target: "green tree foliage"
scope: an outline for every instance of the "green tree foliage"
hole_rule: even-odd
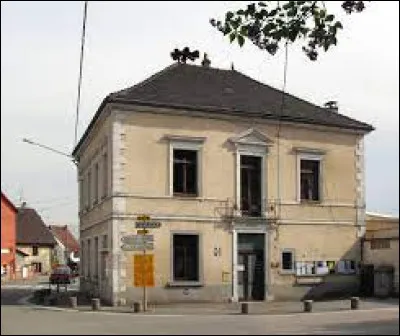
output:
[[[302,38],[306,41],[302,48],[310,60],[316,60],[318,56],[318,50],[322,48],[325,52],[333,45],[337,45],[337,32],[343,28],[341,22],[335,19],[335,15],[328,13],[324,1],[288,1],[284,2],[274,1],[265,1],[267,2],[251,3],[244,9],[240,9],[234,12],[230,11],[226,13],[224,23],[211,18],[210,23],[221,32],[228,37],[231,43],[236,40],[239,45],[243,46],[247,38],[259,48],[268,52],[273,56],[277,51],[281,43],[294,42]],[[364,1],[343,1],[342,6],[343,10],[348,14],[358,12],[362,12],[365,8]]]

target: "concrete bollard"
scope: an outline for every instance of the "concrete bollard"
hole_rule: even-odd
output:
[[[100,310],[100,300],[99,298],[95,298],[93,299],[92,300],[92,310],[95,311]]]
[[[311,312],[312,310],[312,308],[313,300],[305,300],[303,301],[304,307],[304,312]]]
[[[70,306],[71,308],[76,309],[77,307],[77,297],[73,296],[69,298]]]
[[[351,309],[354,310],[359,309],[359,303],[360,301],[359,297],[351,297]]]
[[[242,304],[241,302],[241,313],[244,314],[248,314],[249,312],[249,304],[247,302],[243,302]]]
[[[137,313],[141,311],[141,306],[140,302],[134,302],[133,305],[133,309],[135,313]]]

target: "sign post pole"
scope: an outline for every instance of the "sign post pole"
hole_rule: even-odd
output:
[[[142,272],[143,290],[143,311],[147,311],[147,298],[146,281],[146,272],[145,268],[146,264],[146,251],[144,239],[145,235],[144,234],[142,235],[143,239],[143,259]]]
[[[137,220],[135,224],[137,231],[137,235],[129,235],[121,238],[123,244],[121,248],[126,251],[142,251],[142,254],[134,254],[134,287],[140,287],[141,285],[143,291],[142,300],[142,310],[147,312],[147,287],[154,287],[154,255],[152,254],[147,255],[145,250],[154,250],[154,235],[152,234],[148,235],[149,231],[148,229],[156,229],[161,227],[161,222],[157,221],[151,221],[148,215],[137,216]]]

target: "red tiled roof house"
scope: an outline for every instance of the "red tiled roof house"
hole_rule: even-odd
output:
[[[12,202],[8,198],[2,191],[1,196],[1,264],[7,274],[7,278],[15,276],[15,262],[16,240],[16,221],[17,209]]]
[[[80,247],[78,242],[69,230],[67,225],[52,225],[48,227],[50,231],[53,235],[57,243],[54,251],[58,264],[65,264],[74,263],[78,261],[78,255]]]

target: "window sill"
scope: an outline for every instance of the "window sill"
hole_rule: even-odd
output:
[[[166,284],[166,287],[174,288],[185,287],[185,288],[190,287],[202,287],[205,285],[201,282],[197,281],[171,281]]]
[[[295,270],[280,270],[279,273],[281,275],[295,275]]]
[[[268,217],[265,214],[261,214],[256,216],[254,215],[250,215],[241,213],[239,217],[241,217],[249,220],[254,219],[264,219]]]
[[[322,200],[300,200],[300,204],[305,205],[320,205],[322,204]]]
[[[181,198],[188,199],[186,198],[195,199],[200,197],[200,196],[196,194],[177,193],[173,193],[172,197],[175,198]]]

